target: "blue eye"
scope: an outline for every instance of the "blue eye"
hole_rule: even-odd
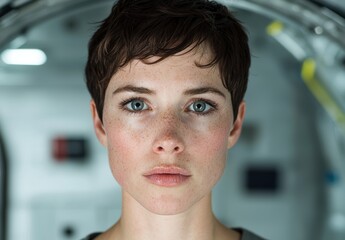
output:
[[[188,107],[188,110],[198,113],[207,113],[214,109],[214,107],[210,104],[203,100],[198,100],[194,102]]]
[[[148,108],[147,104],[142,100],[138,99],[135,99],[128,101],[124,106],[129,110],[133,112],[137,112],[145,110],[149,109]]]

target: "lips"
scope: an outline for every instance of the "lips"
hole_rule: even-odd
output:
[[[147,180],[153,184],[160,186],[169,187],[178,186],[188,181],[191,176],[190,172],[187,170],[179,167],[173,166],[160,166],[154,168],[143,175]]]

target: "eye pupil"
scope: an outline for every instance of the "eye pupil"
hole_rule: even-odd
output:
[[[136,101],[132,101],[131,106],[133,110],[142,110],[144,106],[143,102],[138,100],[134,100]]]
[[[194,111],[199,112],[203,112],[206,108],[206,103],[201,101],[196,101],[198,102],[195,102],[193,106],[194,110]]]

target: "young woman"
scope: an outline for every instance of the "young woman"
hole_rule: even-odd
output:
[[[242,27],[226,8],[218,3],[205,0],[120,0],[115,4],[109,17],[105,19],[89,43],[89,54],[86,70],[87,85],[92,97],[91,108],[96,136],[108,151],[110,167],[114,177],[122,187],[122,213],[120,219],[109,229],[102,233],[92,234],[84,239],[111,240],[175,240],[179,239],[194,240],[257,240],[262,239],[243,229],[232,229],[221,224],[213,214],[211,206],[211,191],[221,176],[225,167],[228,151],[236,142],[240,135],[245,112],[245,105],[243,98],[247,85],[250,57],[247,37]]]

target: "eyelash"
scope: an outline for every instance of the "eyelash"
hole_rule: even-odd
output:
[[[125,106],[133,101],[137,100],[141,101],[146,102],[146,99],[139,97],[133,97],[128,99],[127,99],[121,102],[120,103],[119,105],[120,109],[124,110],[125,111],[132,114],[139,114],[143,112],[144,111],[146,110],[138,111],[134,111],[127,108],[127,107]],[[149,104],[144,103],[147,105]]]
[[[185,111],[187,112],[191,112],[197,115],[203,116],[211,113],[218,109],[218,106],[214,101],[208,100],[202,98],[198,98],[196,99],[192,99],[194,100],[190,103]],[[134,111],[127,108],[126,105],[132,102],[133,101],[137,100],[141,101],[146,102],[146,99],[139,97],[133,97],[120,102],[119,106],[120,108],[121,109],[129,113],[134,114],[140,114],[147,110],[150,110],[150,106],[149,108],[141,111]],[[197,102],[200,101],[204,102],[210,106],[211,108],[206,112],[198,112],[189,110],[189,108],[193,103]],[[144,103],[147,105],[149,104]]]

